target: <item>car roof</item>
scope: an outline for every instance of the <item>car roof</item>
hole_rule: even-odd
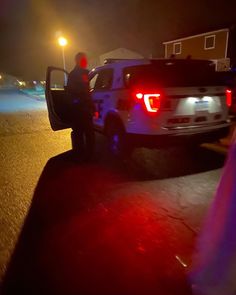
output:
[[[122,68],[128,66],[133,66],[146,64],[150,64],[150,60],[148,59],[112,59],[112,62],[111,60],[103,65],[98,67],[96,67],[90,72],[97,70],[95,71],[100,70],[108,68]]]
[[[107,59],[104,64],[104,65],[94,68],[91,72],[99,70],[107,69],[112,68],[122,68],[131,66],[146,65],[150,64],[157,65],[169,64],[170,63],[180,65],[190,64],[195,65],[193,64],[205,65],[209,65],[213,64],[213,61],[209,60],[191,59],[173,59],[157,58],[155,59]]]

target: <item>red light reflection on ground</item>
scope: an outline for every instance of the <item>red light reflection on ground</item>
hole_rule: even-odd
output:
[[[180,294],[176,292],[181,289],[181,294],[189,294],[183,267],[176,259],[174,255],[185,254],[190,251],[187,249],[192,242],[188,232],[183,229],[182,225],[166,217],[166,212],[146,196],[128,194],[117,196],[113,199],[98,203],[93,208],[73,215],[50,227],[42,238],[40,261],[41,268],[50,276],[50,281],[55,284],[61,294],[72,294],[75,289],[85,294],[159,294],[156,292],[166,292],[160,294]]]

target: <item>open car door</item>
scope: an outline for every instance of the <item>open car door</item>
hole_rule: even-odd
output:
[[[54,131],[70,128],[70,112],[69,103],[66,96],[65,85],[67,80],[68,74],[64,69],[49,66],[47,69],[46,78],[46,88],[45,93],[47,104],[49,119],[51,127]]]

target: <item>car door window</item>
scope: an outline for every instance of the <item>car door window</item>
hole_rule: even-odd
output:
[[[68,107],[68,101],[64,87],[66,83],[67,78],[68,74],[64,69],[53,67],[47,67],[46,87],[45,92],[46,96],[49,118],[51,126],[54,131],[59,130],[65,129],[70,127],[70,110]]]
[[[54,69],[56,70],[51,71],[50,84],[50,89],[53,90],[64,90],[64,86],[66,85],[67,75],[64,71],[59,69]]]
[[[90,88],[90,91],[94,90],[95,86],[98,76],[97,72],[90,80],[89,84]]]
[[[94,85],[94,90],[97,91],[109,90],[111,88],[113,80],[113,70],[111,69],[105,69],[98,72],[98,76],[96,80],[95,87]]]

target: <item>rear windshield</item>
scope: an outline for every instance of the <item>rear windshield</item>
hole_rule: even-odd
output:
[[[124,79],[126,87],[143,86],[177,87],[205,86],[218,86],[226,84],[224,77],[222,74],[215,71],[215,67],[213,63],[208,61],[184,60],[162,60],[157,62],[157,61],[147,65],[141,65],[128,67],[124,69]]]

